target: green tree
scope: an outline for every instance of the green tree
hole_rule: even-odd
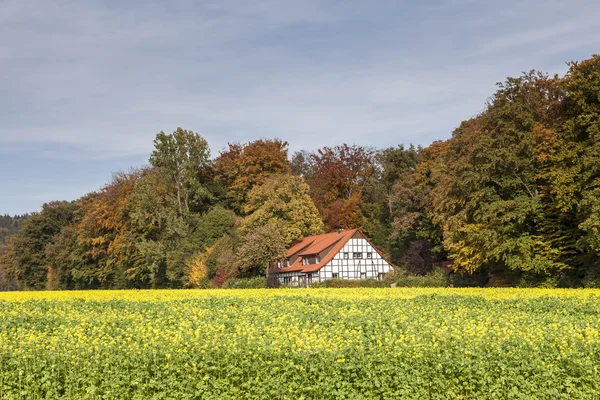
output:
[[[135,245],[141,257],[141,261],[136,269],[132,271],[137,280],[145,282],[153,288],[166,287],[182,287],[186,265],[186,259],[191,256],[194,251],[191,244],[192,232],[192,224],[197,222],[197,216],[180,208],[181,204],[169,181],[155,169],[144,170],[140,179],[136,182],[135,189],[132,195],[132,201],[136,206],[132,213],[131,217],[134,230],[140,232],[141,236]]]
[[[562,83],[566,93],[561,110],[564,122],[560,129],[561,136],[553,156],[555,168],[551,169],[549,184],[552,190],[553,197],[561,207],[560,211],[568,217],[564,219],[569,229],[564,234],[576,239],[575,245],[565,249],[572,255],[570,258],[580,271],[584,271],[586,277],[583,283],[590,287],[592,281],[594,286],[600,286],[600,55],[594,55],[591,59],[580,62],[570,62],[570,69]]]
[[[212,199],[212,195],[205,185],[210,179],[210,151],[207,141],[197,133],[179,128],[171,134],[166,134],[161,131],[154,140],[155,149],[152,153],[149,162],[165,179],[177,195],[179,213],[190,212],[191,207],[201,207],[205,201]]]
[[[77,206],[70,202],[64,202],[55,201],[43,205],[41,212],[32,214],[23,224],[21,228],[9,241],[4,257],[5,274],[6,278],[16,280],[20,288],[35,289],[42,289],[46,287],[48,275],[48,262],[46,254],[46,247],[63,228],[72,222]]]
[[[505,268],[535,274],[546,274],[555,273],[566,266],[560,259],[560,252],[543,232],[544,209],[534,153],[536,144],[534,131],[540,126],[547,126],[552,122],[550,110],[555,108],[560,97],[559,80],[539,73],[531,72],[518,78],[509,78],[494,95],[484,113],[477,117],[462,123],[445,145],[437,145],[437,160],[428,160],[430,168],[426,173],[432,183],[430,195],[432,200],[432,211],[434,222],[443,226],[445,246],[454,262],[455,268],[472,272],[483,266],[490,268]]]
[[[83,249],[78,243],[77,229],[75,224],[71,224],[63,227],[45,247],[45,255],[47,262],[48,270],[46,287],[51,290],[68,289],[89,289],[95,287],[92,285],[88,285],[85,279],[81,280],[79,273],[86,271],[92,261],[85,254]]]
[[[429,197],[427,188],[420,185],[417,179],[417,166],[421,160],[422,149],[411,145],[407,149],[403,146],[391,147],[377,152],[375,170],[364,190],[361,209],[363,230],[380,248],[385,249],[392,261],[397,264],[403,263],[410,245],[417,240],[424,240],[436,244],[436,250],[442,257],[443,251],[441,232],[432,222],[428,212]]]

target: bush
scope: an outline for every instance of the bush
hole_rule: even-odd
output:
[[[515,286],[518,282],[519,277],[507,276],[504,274],[494,274],[492,279],[490,279],[490,274],[485,271],[478,271],[473,273],[459,272],[454,272],[449,275],[449,283],[454,287],[484,287],[492,283],[492,286],[502,287],[505,286]]]
[[[332,279],[314,283],[311,286],[311,288],[348,288],[369,287],[371,288],[388,287],[390,284],[384,281],[379,281],[374,279],[358,280]]]
[[[600,288],[600,265],[596,265],[588,268],[582,281],[583,286],[586,288]]]
[[[389,283],[385,281],[379,281],[375,279],[368,279],[364,280],[360,280],[360,287],[378,288],[385,287],[389,287]]]
[[[262,277],[256,277],[252,278],[244,278],[232,279],[225,282],[222,288],[235,289],[254,289],[265,288],[267,287],[266,282],[266,278]]]
[[[542,275],[534,274],[523,274],[520,281],[518,286],[524,288],[555,288],[558,286],[560,278],[559,276]]]
[[[446,274],[443,270],[438,268],[427,274],[423,276],[407,275],[398,275],[395,282],[398,287],[447,287],[449,283],[448,278]]]

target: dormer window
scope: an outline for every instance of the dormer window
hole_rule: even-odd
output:
[[[302,265],[308,265],[317,264],[320,260],[318,255],[304,255],[306,256],[302,256]]]

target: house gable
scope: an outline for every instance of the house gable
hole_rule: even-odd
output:
[[[359,230],[340,231],[306,238],[296,244],[286,253],[286,257],[295,258],[289,267],[271,269],[270,272],[286,279],[295,279],[322,280],[335,278],[346,279],[381,279],[384,274],[390,272],[394,267],[386,260],[382,252],[373,245]]]
[[[330,261],[319,270],[319,276],[321,280],[337,278],[342,279],[381,279],[383,275],[390,272],[393,268],[391,264],[385,259],[381,251],[374,246],[362,233],[357,231],[352,237],[337,253]]]

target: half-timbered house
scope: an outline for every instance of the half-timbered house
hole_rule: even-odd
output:
[[[329,279],[383,279],[384,275],[394,269],[381,252],[357,229],[343,230],[325,234],[307,237],[296,243],[286,252],[283,260],[278,262],[269,272],[271,277],[278,280],[280,284],[292,286],[309,286],[313,283]]]

